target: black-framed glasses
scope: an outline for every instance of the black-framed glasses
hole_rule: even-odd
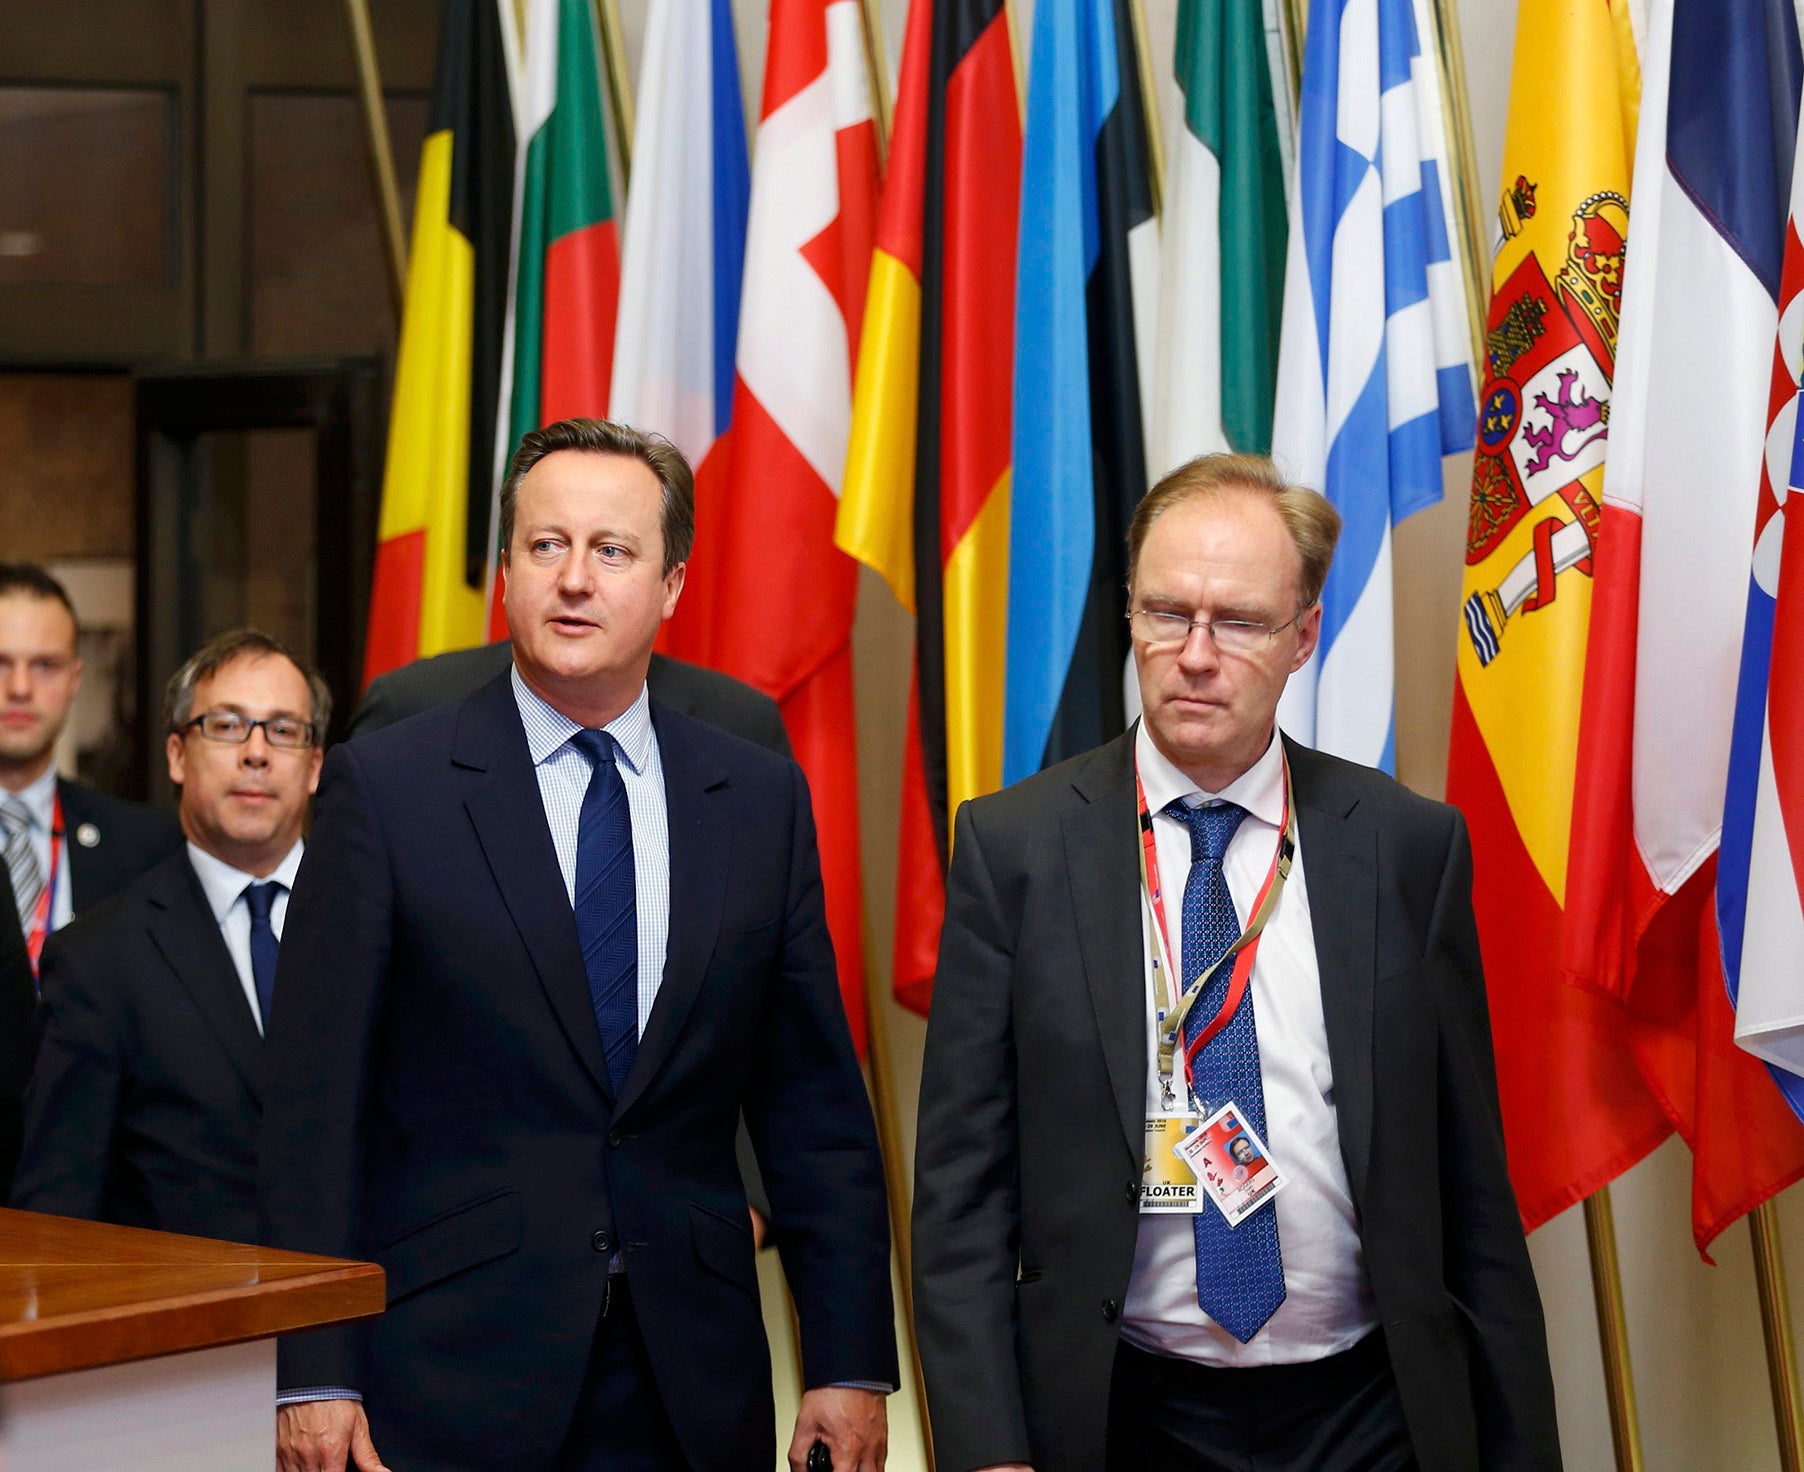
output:
[[[1205,629],[1219,650],[1237,654],[1250,654],[1263,651],[1277,635],[1299,622],[1309,612],[1306,607],[1284,623],[1276,626],[1249,620],[1193,618],[1184,612],[1155,609],[1135,609],[1127,615],[1133,633],[1150,650],[1166,650],[1183,646],[1188,640],[1192,629]]]
[[[197,728],[203,738],[221,744],[245,744],[255,729],[262,728],[269,745],[280,749],[297,750],[312,747],[314,740],[314,726],[310,723],[286,715],[257,720],[232,711],[209,711],[191,719],[181,728],[182,734]]]

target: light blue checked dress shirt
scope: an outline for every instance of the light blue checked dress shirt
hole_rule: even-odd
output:
[[[643,685],[634,703],[604,729],[616,739],[624,759],[618,766],[627,793],[632,822],[638,943],[638,1028],[642,1036],[663,975],[669,930],[670,886],[667,809],[661,755],[650,716],[648,692]],[[576,854],[581,807],[592,773],[591,763],[568,739],[583,728],[544,701],[529,688],[515,668],[510,675],[568,900],[574,903]]]

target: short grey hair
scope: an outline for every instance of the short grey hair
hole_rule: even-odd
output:
[[[321,676],[277,638],[254,628],[242,628],[215,637],[190,656],[170,679],[165,690],[165,728],[172,734],[181,734],[193,717],[193,696],[198,685],[237,659],[276,656],[287,660],[301,673],[309,689],[314,746],[323,746],[333,707],[332,693]]]

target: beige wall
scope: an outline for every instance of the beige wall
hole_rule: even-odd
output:
[[[1689,1157],[1675,1139],[1616,1183],[1614,1201],[1648,1472],[1776,1468],[1777,1456],[1747,1232],[1734,1227],[1717,1244],[1715,1268],[1700,1264],[1689,1234]],[[1397,533],[1398,756],[1403,780],[1435,796],[1443,789],[1469,460],[1463,457],[1447,462],[1447,500],[1408,522]],[[888,975],[899,767],[909,664],[910,623],[878,580],[868,575],[861,596],[856,638],[869,955],[878,974]],[[1530,1244],[1547,1314],[1568,1472],[1610,1472],[1614,1468],[1581,1212],[1576,1208],[1534,1234]],[[1513,0],[1465,0],[1462,21],[1483,199],[1496,197],[1516,8]],[[891,1005],[888,1010],[902,1136],[911,1154],[923,1023]],[[755,114],[762,67],[764,0],[735,0],[749,113]],[[1168,70],[1176,0],[1145,0],[1157,70]],[[1794,1192],[1780,1202],[1784,1230],[1794,1246],[1794,1282],[1804,1277],[1804,1201]],[[906,0],[880,0],[892,67],[901,36]],[[622,0],[629,50],[636,60],[646,0]],[[911,1426],[901,1434],[892,1466],[911,1472],[921,1464]],[[1020,0],[1017,33],[1029,35],[1031,0]],[[912,1408],[898,1399],[891,1419],[906,1422]]]

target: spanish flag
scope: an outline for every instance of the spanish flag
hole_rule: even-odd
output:
[[[422,154],[385,470],[365,658],[365,681],[421,656],[480,643],[484,635],[485,591],[512,225],[515,137],[503,11],[511,0],[442,0],[438,51],[426,142]]]
[[[1621,558],[1635,558],[1634,535],[1604,503],[1604,466],[1631,214],[1629,197],[1641,77],[1626,4],[1525,0],[1519,14],[1474,462],[1447,795],[1466,815],[1473,845],[1476,911],[1489,992],[1500,1093],[1512,1179],[1525,1227],[1530,1230],[1610,1181],[1658,1145],[1672,1128],[1639,1071],[1622,1002],[1596,988],[1568,957],[1598,943],[1600,926],[1584,901],[1583,836],[1608,814],[1612,763],[1585,764],[1582,717],[1606,652],[1623,637],[1597,599]],[[1565,436],[1555,413],[1582,404],[1595,431]]]
[[[1003,0],[912,0],[905,32],[894,135],[877,228],[857,369],[847,466],[836,529],[837,545],[881,573],[917,620],[916,670],[905,756],[894,978],[898,1000],[922,1012],[927,1008],[943,911],[950,819],[959,803],[1000,786],[1009,544],[1009,486],[1015,283],[1022,135],[1013,46]]]

